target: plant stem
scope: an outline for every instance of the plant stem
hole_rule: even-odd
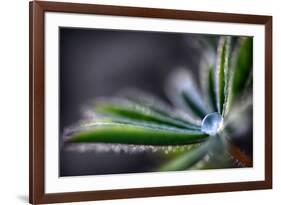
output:
[[[232,157],[237,160],[245,167],[252,167],[253,165],[253,160],[251,159],[244,153],[235,145],[233,143],[229,143],[228,146],[228,150]]]

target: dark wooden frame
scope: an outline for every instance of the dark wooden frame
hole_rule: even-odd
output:
[[[29,167],[29,201],[34,204],[43,203],[67,202],[95,200],[143,197],[203,193],[263,189],[268,189],[272,188],[272,16],[248,15],[207,12],[174,10],[143,8],[111,6],[85,4],[65,3],[33,1],[29,4],[30,14],[30,34],[29,38],[30,46],[30,97],[29,114],[30,118]],[[156,18],[174,19],[193,20],[215,22],[222,22],[256,24],[265,25],[265,181],[242,182],[181,186],[159,187],[115,190],[62,193],[46,194],[44,190],[44,100],[45,96],[44,91],[44,12],[48,11],[59,12],[97,14],[120,16],[147,17]]]

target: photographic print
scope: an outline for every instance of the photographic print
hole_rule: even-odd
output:
[[[150,172],[236,168],[252,167],[253,151],[252,117],[253,47],[253,38],[249,36],[232,36],[140,31],[74,28],[61,27],[59,31],[60,49],[59,55],[60,115],[60,176],[72,176],[135,173]]]
[[[30,90],[29,189],[30,203],[34,204],[161,196],[261,189],[271,189],[272,183],[272,16],[267,16],[209,12],[130,7],[39,1],[31,1],[30,6],[30,67],[29,86]]]

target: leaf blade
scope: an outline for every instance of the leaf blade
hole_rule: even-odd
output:
[[[253,41],[252,37],[240,37],[232,55],[233,56],[231,64],[232,65],[230,69],[229,76],[229,85],[227,91],[227,96],[224,115],[227,115],[230,109],[236,98],[242,95],[244,90],[247,89],[247,85],[251,90],[252,78],[253,55]]]
[[[172,107],[155,96],[144,92],[140,90],[136,89],[126,89],[121,92],[121,97],[125,98],[134,103],[147,107],[155,112],[160,114],[185,123],[199,126],[201,125],[201,121],[199,122],[195,120],[189,115],[185,112],[181,110]]]
[[[200,120],[204,118],[204,117],[208,112],[205,105],[201,92],[200,92],[196,83],[194,79],[195,79],[191,72],[190,72],[186,69],[182,68],[173,72],[170,77],[166,91],[169,98],[172,103],[177,107],[181,108],[191,115]]]
[[[200,78],[200,83],[204,100],[207,102],[205,106],[208,106],[208,113],[217,112],[215,89],[214,72],[216,60],[216,56],[217,44],[216,39],[215,37],[212,41],[208,40],[201,40],[203,41],[205,46],[201,50],[201,59],[199,64]]]
[[[199,126],[192,124],[191,123],[178,118],[174,118],[168,115],[164,115],[151,109],[148,107],[140,105],[136,103],[128,102],[123,103],[118,103],[107,101],[101,101],[95,104],[95,112],[102,114],[103,114],[114,117],[122,117],[135,120],[140,120],[153,123],[164,124],[180,128],[185,128],[199,130],[200,128]]]
[[[223,113],[224,103],[225,103],[226,89],[227,84],[226,79],[226,75],[228,71],[229,61],[228,61],[230,53],[230,44],[231,38],[229,37],[221,37],[219,41],[219,43],[217,53],[217,58],[215,79],[216,93],[217,111],[221,114]]]
[[[214,69],[212,68],[210,68],[208,74],[208,95],[209,99],[213,112],[217,111],[216,100],[215,88],[214,75]]]
[[[210,142],[208,141],[207,141],[199,147],[187,152],[180,156],[175,159],[174,159],[163,165],[157,170],[160,171],[177,171],[184,170],[191,167],[192,166],[202,159],[208,152],[209,151],[208,148],[210,146]]]
[[[217,135],[212,137],[214,138],[210,138],[199,146],[200,147],[195,148],[190,151],[188,151],[174,159],[163,165],[157,170],[159,171],[176,171],[185,170],[192,167],[198,163],[200,161],[211,151],[219,146],[223,145]]]
[[[80,130],[70,136],[68,136],[66,142],[93,142],[114,143],[144,145],[181,145],[197,143],[201,142],[206,140],[208,136],[198,131],[188,131],[181,129],[174,130],[164,129],[149,128],[149,127],[134,125],[117,123],[100,123],[98,124],[94,124],[89,127],[85,129]]]

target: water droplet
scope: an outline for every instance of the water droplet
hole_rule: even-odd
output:
[[[201,127],[201,131],[205,133],[210,135],[214,135],[218,133],[222,127],[223,123],[223,117],[218,113],[214,112],[214,113],[207,114],[202,121]]]

